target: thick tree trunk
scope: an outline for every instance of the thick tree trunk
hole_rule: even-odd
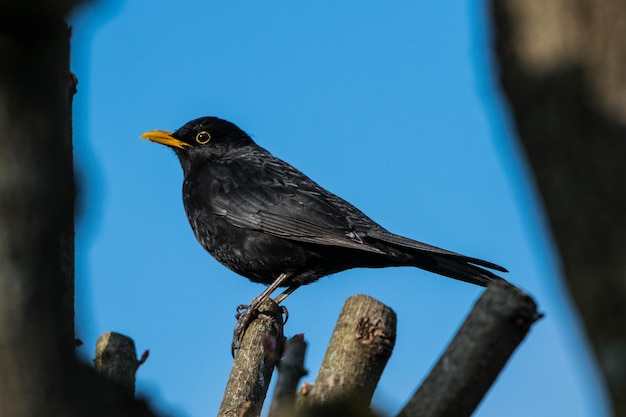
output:
[[[117,386],[97,376],[93,370],[78,364],[74,356],[74,319],[73,222],[74,188],[71,129],[71,105],[76,83],[69,69],[69,50],[70,30],[62,19],[78,1],[65,0],[53,1],[0,1],[0,415],[15,417],[46,416],[103,416],[107,415],[150,416],[149,410]]]
[[[72,368],[74,343],[73,322],[73,220],[74,186],[72,167],[71,126],[71,103],[74,86],[69,69],[69,30],[61,18],[44,20],[25,20],[23,15],[14,15],[11,21],[3,14],[0,36],[0,365],[2,372],[0,387],[0,415],[46,415],[51,410],[63,410],[63,384],[58,383],[65,369]]]
[[[626,2],[618,0],[506,0],[491,2],[495,32],[495,47],[500,70],[500,81],[510,103],[518,134],[534,176],[561,259],[565,279],[580,313],[612,398],[615,415],[626,416],[626,165],[624,158],[626,149]]]

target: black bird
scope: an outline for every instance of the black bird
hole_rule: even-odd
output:
[[[288,288],[275,299],[279,303],[302,285],[309,284],[326,275],[357,267],[413,266],[442,275],[485,287],[490,281],[503,279],[484,268],[507,272],[503,267],[480,259],[469,257],[391,233],[375,222],[351,204],[323,188],[301,172],[257,145],[245,132],[232,123],[215,117],[204,117],[189,122],[173,133],[159,130],[144,133],[141,137],[172,148],[180,160],[184,174],[183,201],[188,219],[198,241],[217,260],[238,274],[269,286],[239,317],[232,346],[235,350],[240,336],[262,302],[279,287]]]

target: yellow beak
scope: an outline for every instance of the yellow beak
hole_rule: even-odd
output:
[[[190,145],[173,137],[171,132],[159,130],[155,130],[143,133],[140,137],[169,147],[182,148],[190,146]]]

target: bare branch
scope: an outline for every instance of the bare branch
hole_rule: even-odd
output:
[[[284,356],[278,364],[278,370],[279,372],[269,413],[269,417],[285,417],[292,416],[294,413],[296,399],[297,385],[301,378],[307,374],[307,372],[304,367],[304,361],[307,344],[304,340],[304,334],[299,334],[288,340],[285,347]]]
[[[348,401],[355,404],[369,405],[378,381],[394,347],[396,335],[396,314],[388,307],[367,295],[354,295],[347,300],[341,312],[314,386],[308,390],[307,395],[298,395],[298,408]]]
[[[135,345],[133,339],[124,335],[112,332],[107,332],[100,336],[96,342],[95,369],[99,374],[110,380],[120,384],[129,395],[133,397],[135,390],[135,378],[137,369],[145,359],[139,360],[137,358]]]
[[[471,415],[495,380],[513,352],[525,337],[531,326],[541,316],[537,312],[536,304],[530,296],[510,284],[499,282],[493,282],[475,304],[471,312],[444,353],[426,379],[397,417],[462,417]]]

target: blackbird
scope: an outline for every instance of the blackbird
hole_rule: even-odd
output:
[[[274,300],[279,303],[301,286],[313,282],[326,275],[357,267],[375,268],[397,266],[412,266],[469,283],[485,286],[491,281],[503,279],[485,268],[507,273],[505,268],[490,262],[466,256],[391,233],[346,201],[323,188],[291,165],[275,157],[254,142],[249,135],[232,123],[215,117],[202,117],[189,122],[173,133],[157,130],[144,133],[141,137],[172,148],[178,157],[184,171],[183,201],[188,220],[199,243],[217,260],[235,272],[253,281],[270,286],[248,306],[240,306],[232,347],[234,353],[240,336],[257,313],[258,306],[279,287],[288,287]]]

